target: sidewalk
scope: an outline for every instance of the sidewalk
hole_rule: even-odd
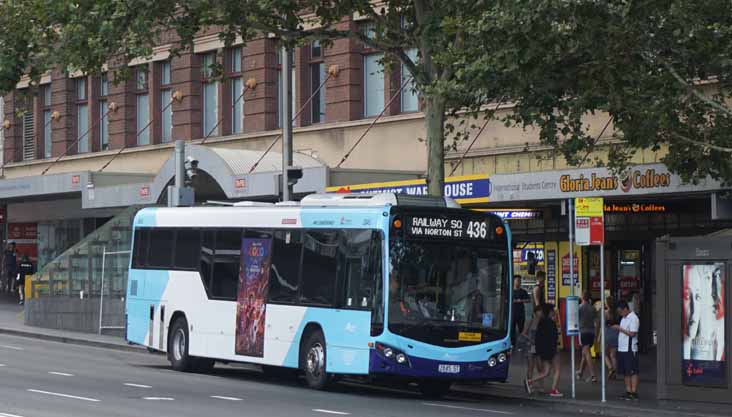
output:
[[[562,369],[559,390],[564,394],[564,398],[553,398],[537,392],[531,395],[526,394],[523,383],[526,373],[526,357],[522,352],[512,355],[508,382],[504,384],[496,383],[489,383],[481,385],[456,385],[453,390],[478,398],[513,399],[520,405],[546,408],[555,411],[623,417],[644,415],[648,417],[653,416],[715,416],[730,415],[725,405],[705,403],[669,401],[656,401],[656,356],[654,352],[640,356],[640,370],[639,401],[631,401],[619,400],[619,396],[626,393],[621,375],[615,380],[608,381],[606,385],[606,403],[601,402],[601,382],[593,383],[578,379],[576,383],[576,400],[571,397],[571,360],[569,352],[562,352]],[[551,382],[548,377],[545,381],[546,392],[550,388]],[[599,380],[600,362],[596,361],[597,376]],[[579,364],[579,352],[577,352],[577,367]],[[585,379],[589,378],[589,374],[585,371]]]
[[[23,306],[17,305],[17,298],[4,293],[0,293],[0,334],[6,334],[73,344],[138,352],[145,350],[138,346],[128,344],[125,340],[119,337],[109,336],[87,333],[83,333],[28,326],[24,325],[23,314]]]
[[[456,396],[484,401],[494,399],[498,401],[510,401],[518,407],[539,407],[557,412],[578,413],[619,417],[626,417],[644,415],[644,417],[661,416],[672,416],[693,417],[730,415],[727,405],[690,402],[662,401],[656,400],[655,370],[656,364],[655,354],[640,355],[641,381],[639,388],[640,401],[630,402],[621,400],[617,397],[625,392],[622,379],[607,382],[607,402],[603,404],[600,400],[600,383],[577,381],[575,401],[571,397],[571,374],[569,353],[562,353],[562,372],[559,389],[565,394],[564,398],[552,398],[544,394],[536,393],[530,396],[526,394],[523,385],[526,368],[526,358],[521,352],[512,356],[508,382],[504,384],[498,383],[490,383],[475,385],[455,385],[452,390]],[[118,350],[145,352],[144,348],[127,344],[124,340],[118,337],[41,328],[23,325],[22,306],[5,294],[0,294],[0,334],[7,334],[39,339]],[[550,384],[547,379],[547,389]]]

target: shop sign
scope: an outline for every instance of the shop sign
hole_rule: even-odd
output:
[[[480,174],[467,176],[447,177],[445,180],[444,191],[444,196],[454,199],[461,204],[466,204],[488,202],[491,191],[491,183],[487,174]],[[415,179],[413,180],[408,180],[340,186],[326,187],[326,192],[333,193],[392,193],[412,195],[428,195],[426,181],[425,179]]]
[[[667,207],[663,204],[647,203],[619,204],[609,203],[604,205],[604,212],[607,213],[663,213],[667,211]]]
[[[575,229],[576,243],[581,246],[596,245],[600,245],[604,243],[603,198],[575,198]]]
[[[607,168],[587,168],[525,173],[499,174],[491,176],[491,202],[506,202],[563,199],[570,197],[583,197],[640,196],[644,195],[712,191],[724,188],[719,182],[709,177],[702,179],[696,183],[687,183],[679,176],[671,173],[662,163],[632,166],[622,175],[617,175]]]
[[[546,278],[547,296],[547,300],[551,300],[552,303],[556,298],[556,251],[552,249],[546,251]]]
[[[685,385],[708,386],[723,386],[727,384],[727,374],[725,353],[726,347],[725,323],[724,272],[725,266],[722,262],[712,264],[689,264],[683,265],[682,322],[682,380]]]
[[[569,254],[562,257],[562,285],[568,287],[572,285],[570,282],[570,267]],[[574,285],[577,286],[579,281],[578,276],[579,262],[578,257],[574,257],[573,260],[574,265],[573,267]]]
[[[640,290],[640,281],[639,277],[635,276],[625,276],[620,279],[618,284],[621,291],[636,291]]]
[[[543,217],[543,211],[534,209],[480,209],[479,211],[489,212],[507,220],[519,220],[538,219]]]

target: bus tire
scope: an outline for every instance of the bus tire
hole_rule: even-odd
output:
[[[169,355],[168,355],[171,366],[175,371],[190,372],[196,370],[198,364],[196,359],[189,356],[189,336],[187,320],[183,317],[179,317],[173,324],[171,328],[170,333],[168,349]]]
[[[326,371],[326,343],[322,331],[316,330],[308,333],[305,342],[302,346],[301,357],[301,362],[306,381],[309,387],[318,390],[322,390],[328,387],[330,379]]]
[[[418,386],[420,391],[425,397],[432,398],[439,398],[443,397],[448,394],[452,385],[452,381],[428,380],[424,380],[419,382]]]

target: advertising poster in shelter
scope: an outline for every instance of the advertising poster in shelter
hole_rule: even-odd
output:
[[[725,330],[724,264],[720,263],[712,264],[689,264],[683,265],[683,282],[682,335],[683,342],[682,365],[682,375],[683,383],[689,385],[715,386],[726,385]]]
[[[242,238],[241,261],[237,298],[237,309],[235,347],[235,354],[254,357],[263,357],[264,345],[264,337],[266,313],[266,298],[267,300],[272,243],[271,239],[253,238]]]

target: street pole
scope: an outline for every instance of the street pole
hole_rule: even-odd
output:
[[[175,141],[174,156],[174,160],[175,164],[174,169],[174,185],[169,186],[167,187],[168,195],[168,207],[176,207],[180,206],[180,195],[184,187],[185,181],[185,142],[179,139]]]
[[[601,391],[602,403],[606,402],[606,379],[605,375],[606,371],[605,362],[605,335],[606,331],[604,311],[605,311],[605,302],[606,298],[605,293],[605,276],[604,253],[604,243],[600,245],[600,280],[601,302],[601,361]]]
[[[574,232],[573,234],[574,226],[574,219],[573,198],[568,198],[569,240],[569,258],[570,292],[571,296],[575,297],[574,266],[574,253],[573,248]],[[575,335],[570,336],[571,352],[571,368],[572,390],[572,398],[576,399],[576,384],[575,361]]]
[[[288,169],[292,164],[292,154],[293,150],[292,141],[292,111],[291,107],[292,101],[291,68],[290,57],[290,47],[286,45],[282,49],[282,78],[282,98],[280,96],[282,121],[282,201],[289,201],[291,197],[292,191],[288,176]]]

